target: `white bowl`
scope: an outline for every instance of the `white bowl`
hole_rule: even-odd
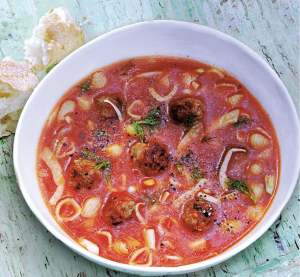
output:
[[[35,90],[26,105],[20,118],[15,137],[14,150],[14,166],[19,185],[25,199],[32,211],[44,226],[57,238],[74,251],[94,262],[109,268],[134,274],[149,275],[181,274],[206,268],[226,260],[244,249],[260,237],[271,225],[276,219],[290,198],[295,187],[299,168],[299,128],[297,115],[293,103],[284,85],[268,64],[253,51],[243,44],[231,37],[215,30],[194,24],[174,21],[155,21],[135,24],[112,31],[86,44],[59,63],[41,82]],[[148,55],[160,55],[186,57],[210,64],[227,71],[245,85],[248,89],[261,103],[270,116],[276,130],[281,152],[281,165],[280,184],[273,203],[260,223],[246,236],[242,240],[220,255],[198,263],[176,267],[152,267],[148,268],[121,264],[92,254],[73,241],[59,226],[50,214],[43,201],[36,176],[36,153],[38,143],[43,126],[53,107],[65,92],[77,82],[96,69],[110,64],[118,60]]]

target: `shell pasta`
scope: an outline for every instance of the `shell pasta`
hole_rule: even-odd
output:
[[[121,61],[96,70],[65,93],[52,110],[42,132],[37,153],[37,175],[43,197],[51,214],[64,231],[87,251],[114,261],[137,266],[177,266],[199,262],[220,254],[246,236],[265,214],[275,195],[280,171],[280,152],[274,128],[267,114],[260,104],[240,82],[220,69],[189,59],[153,56]]]

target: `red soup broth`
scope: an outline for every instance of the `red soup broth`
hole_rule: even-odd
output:
[[[57,103],[44,126],[38,147],[37,162],[37,175],[44,200],[50,212],[61,227],[70,237],[96,255],[125,264],[156,266],[176,266],[194,263],[216,256],[235,244],[252,230],[265,213],[273,199],[278,181],[280,156],[278,143],[274,128],[268,115],[256,98],[237,80],[223,71],[208,65],[184,58],[158,57],[144,57],[118,62],[95,71],[70,89]]]

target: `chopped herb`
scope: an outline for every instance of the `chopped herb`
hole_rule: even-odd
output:
[[[113,187],[110,181],[109,176],[109,172],[107,172],[105,176],[106,181],[111,188],[113,188]]]
[[[104,161],[100,163],[96,165],[97,166],[93,169],[96,170],[101,169],[101,168],[110,166],[110,162],[108,161]]]
[[[153,109],[148,112],[148,116],[144,119],[140,121],[132,121],[134,128],[135,137],[140,136],[141,138],[142,143],[144,140],[144,133],[143,129],[140,125],[140,124],[144,124],[153,127],[158,125],[161,119],[159,112],[160,107],[156,107],[158,108]]]
[[[257,201],[257,199],[255,198],[251,189],[246,183],[245,181],[239,180],[235,180],[228,178],[226,182],[230,187],[230,188],[234,190],[238,190],[243,192],[247,194],[253,201],[255,204]]]
[[[135,137],[136,137],[140,136],[141,142],[144,142],[144,133],[143,128],[137,123],[139,122],[132,121],[133,124]]]
[[[97,163],[97,161],[101,161],[102,158],[99,156],[94,154],[94,153],[87,151],[82,151],[82,154],[86,157],[90,159],[95,160]]]
[[[92,181],[88,180],[84,175],[79,172],[76,173],[80,174],[88,183],[93,184]]]
[[[248,118],[243,118],[239,119],[235,124],[234,122],[232,125],[234,128],[242,126],[242,125],[250,123],[252,121]]]
[[[190,114],[188,118],[188,121],[184,124],[186,128],[187,127],[188,128],[193,126],[195,122],[196,116],[192,114]]]
[[[108,132],[105,130],[95,129],[95,131],[98,135],[103,136],[109,136]]]
[[[175,165],[178,172],[181,173],[182,169],[182,165],[177,161]]]
[[[209,134],[205,135],[202,139],[201,142],[206,142],[212,139],[217,138],[215,137],[209,136]]]
[[[159,203],[156,199],[152,198],[148,195],[147,191],[145,191],[142,197],[144,200],[144,201],[148,203],[148,204],[159,205]]]
[[[192,178],[197,181],[199,181],[202,177],[203,179],[203,174],[198,166],[198,164],[192,171]]]
[[[149,111],[147,116],[146,118],[142,120],[137,122],[139,124],[144,124],[150,126],[155,126],[159,124],[161,119],[159,112],[159,107],[156,108]]]
[[[81,88],[81,90],[80,94],[83,94],[85,91],[90,90],[90,79],[85,80],[81,85],[80,83],[79,87]]]
[[[47,74],[59,63],[57,63],[52,65],[46,69],[46,74]]]

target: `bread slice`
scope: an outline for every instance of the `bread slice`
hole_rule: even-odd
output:
[[[32,37],[26,40],[24,46],[25,58],[34,70],[44,70],[60,61],[72,52],[84,44],[84,35],[78,24],[73,20],[68,11],[67,11],[62,7],[51,9],[47,14],[40,19],[38,25],[34,28]]]
[[[1,61],[0,64],[0,137],[9,135],[15,131],[19,117],[24,106],[27,100],[39,82],[39,78],[34,74],[29,65],[24,62],[18,62],[11,60]]]

